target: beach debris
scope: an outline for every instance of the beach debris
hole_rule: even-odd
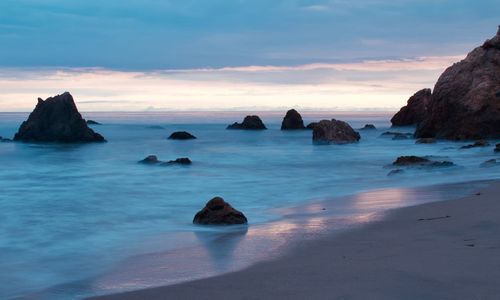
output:
[[[263,122],[262,121],[259,116],[254,115],[250,115],[245,117],[242,123],[240,123],[236,122],[228,126],[227,129],[252,130],[263,130],[267,129]]]
[[[430,100],[427,106],[427,112],[424,119],[417,126],[415,134],[417,138],[433,137],[442,139],[461,140],[486,139],[491,138],[496,139],[500,137],[500,81],[498,75],[500,71],[500,26],[495,36],[473,50],[461,61],[454,64],[445,70],[439,78],[435,86]]]
[[[281,129],[282,130],[298,130],[305,129],[304,123],[302,118],[300,114],[294,109],[289,109],[291,110],[288,110],[282,122]]]
[[[196,139],[196,137],[188,132],[184,131],[176,131],[178,132],[173,132],[168,138],[168,139],[177,140],[185,140]]]
[[[436,143],[436,139],[432,138],[422,138],[418,139],[415,143],[418,144],[431,144]]]
[[[473,143],[474,144],[469,144],[461,147],[460,149],[467,149],[479,147],[485,147],[490,145],[487,141],[483,140],[480,140]]]
[[[327,144],[331,143],[336,144],[343,144],[356,142],[360,140],[360,136],[358,132],[354,131],[352,127],[347,123],[343,121],[333,119],[331,120],[322,120],[314,127],[312,136],[313,142]]]
[[[86,123],[89,125],[102,125],[102,124],[96,121],[92,120],[86,120]]]
[[[71,143],[94,142],[105,142],[104,137],[90,129],[86,122],[79,113],[73,98],[69,92],[45,99],[38,98],[38,102],[35,108],[26,121],[22,123],[18,131],[15,135],[14,140],[28,142],[48,142]]]
[[[427,106],[431,98],[431,89],[427,88],[419,91],[409,98],[406,106],[404,106],[392,117],[391,122],[393,126],[408,126],[415,125],[419,123],[426,117],[427,111]]]
[[[247,219],[243,213],[233,208],[229,203],[225,202],[223,198],[219,197],[215,197],[206,203],[205,207],[196,214],[193,220],[193,224],[208,225],[226,225],[243,224],[247,224]]]
[[[365,126],[359,129],[362,130],[376,130],[376,127],[372,124],[365,124]]]

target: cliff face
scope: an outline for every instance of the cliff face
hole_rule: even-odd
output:
[[[457,140],[468,139],[493,138],[500,138],[500,26],[497,35],[469,53],[465,59],[451,66],[441,75],[436,84],[427,108],[427,113],[424,119],[418,125],[415,135],[419,138],[432,137]]]

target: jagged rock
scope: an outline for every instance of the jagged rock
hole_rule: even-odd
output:
[[[26,121],[22,123],[18,131],[15,135],[14,140],[18,141],[33,142],[61,142],[65,143],[84,142],[105,142],[105,139],[99,134],[93,131],[87,124],[78,111],[73,98],[70,93],[66,92],[63,94],[48,98],[45,101],[38,97],[38,102],[35,108]]]
[[[343,121],[333,119],[331,120],[323,120],[318,123],[313,129],[313,141],[317,143],[333,143],[338,144],[351,143],[359,141],[360,137],[359,133],[353,130],[353,128],[347,123]]]
[[[173,164],[188,165],[192,164],[192,161],[188,158],[178,158],[174,160],[171,160],[164,164]]]
[[[435,161],[431,160],[426,157],[412,156],[400,156],[394,161],[392,165],[394,166],[417,167],[445,167],[454,166],[454,163],[449,161]]]
[[[251,116],[246,116],[241,124],[236,122],[231,125],[228,126],[227,129],[231,129],[250,130],[263,130],[267,129],[266,127],[260,118],[261,117],[259,117],[255,115]]]
[[[150,164],[155,164],[160,163],[160,162],[157,157],[156,155],[150,155],[148,156],[144,159],[140,161],[139,162],[139,163]]]
[[[418,139],[415,143],[418,144],[431,144],[436,143],[436,139],[432,138],[422,138]]]
[[[168,138],[168,139],[179,140],[183,140],[196,139],[196,137],[189,133],[185,131],[179,131],[171,134]]]
[[[302,118],[300,114],[294,109],[292,109],[287,111],[286,115],[282,121],[281,130],[294,130],[305,129],[304,123]]]
[[[102,124],[96,121],[92,120],[88,120],[85,122],[89,125],[102,125]]]
[[[409,98],[407,105],[401,108],[399,112],[392,117],[391,122],[393,126],[407,126],[414,125],[419,123],[425,118],[427,111],[427,106],[431,98],[431,89],[422,89]]]
[[[500,164],[500,162],[495,159],[491,159],[486,161],[482,163],[481,163],[480,167],[490,167],[499,166]]]
[[[310,130],[314,129],[314,127],[319,123],[317,122],[313,122],[309,123],[306,127],[306,129],[312,129]]]
[[[483,139],[490,138],[500,138],[500,26],[497,35],[469,53],[465,59],[449,67],[439,78],[436,84],[430,101],[427,107],[427,114],[424,120],[417,126],[416,133],[417,138],[430,137],[458,140]]]
[[[372,124],[367,124],[362,128],[359,129],[361,130],[374,130],[377,128]]]
[[[461,149],[467,149],[479,147],[485,147],[490,145],[489,143],[484,140],[480,140],[473,143],[474,144],[469,144],[461,147]]]
[[[196,214],[192,222],[196,224],[209,225],[222,225],[243,224],[247,224],[247,219],[243,213],[233,208],[230,204],[226,202],[220,197],[216,197],[207,202],[206,206],[200,211]]]

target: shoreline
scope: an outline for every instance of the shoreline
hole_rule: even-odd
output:
[[[176,284],[96,297],[87,299],[163,299],[207,299],[215,297],[237,299],[302,299],[307,297],[317,299],[372,299],[449,299],[464,298],[493,299],[500,291],[496,286],[500,277],[500,271],[488,266],[500,266],[500,255],[491,255],[500,248],[500,240],[494,238],[500,233],[500,222],[493,217],[500,209],[500,201],[495,202],[495,196],[500,190],[500,180],[484,181],[489,187],[480,188],[482,194],[453,199],[393,209],[385,212],[383,218],[334,234],[329,234],[305,241],[298,241],[294,247],[280,256],[253,264],[242,270]],[[477,207],[473,202],[482,202]],[[490,229],[485,232],[484,225]]]

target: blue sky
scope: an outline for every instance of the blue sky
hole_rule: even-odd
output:
[[[397,1],[379,0],[321,0],[317,1],[295,0],[120,0],[43,0],[1,0],[0,5],[0,65],[4,78],[10,76],[18,78],[33,75],[33,70],[27,75],[21,72],[26,69],[38,69],[99,68],[123,72],[169,70],[217,69],[227,67],[260,66],[296,66],[314,63],[356,63],[375,60],[409,60],[424,57],[446,57],[463,55],[495,33],[500,21],[500,6],[497,0],[470,1],[462,0],[401,0]],[[313,78],[323,82],[332,75],[322,72],[292,76],[285,70],[282,77],[275,73],[259,74],[259,80],[271,84],[301,84]],[[344,79],[361,80],[370,74],[346,74]],[[220,80],[254,81],[254,75]],[[427,86],[437,79],[436,73],[428,74]],[[188,80],[205,76],[191,72]],[[32,93],[44,93],[39,89]],[[402,94],[410,94],[409,89]]]

